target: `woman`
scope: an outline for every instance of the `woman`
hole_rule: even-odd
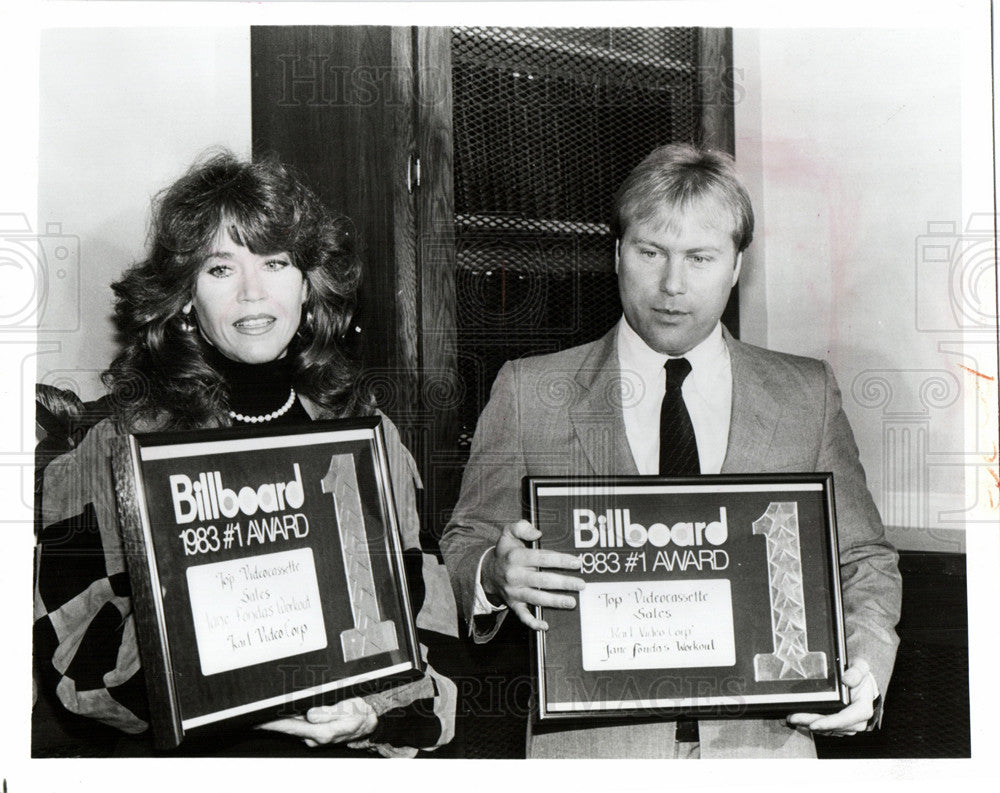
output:
[[[329,215],[315,195],[275,160],[245,163],[224,152],[195,167],[161,195],[155,207],[148,258],[129,269],[113,287],[123,348],[104,375],[114,415],[91,429],[77,448],[47,465],[43,491],[39,562],[35,598],[35,658],[41,684],[52,686],[64,707],[133,734],[147,729],[147,708],[116,514],[107,448],[108,438],[126,432],[287,423],[371,414],[376,410],[343,346],[361,273],[347,219]],[[447,743],[454,733],[455,685],[429,667],[423,680],[260,726],[300,737],[310,745],[344,743],[388,755],[409,755]],[[420,555],[415,493],[420,477],[392,422],[383,416],[393,486],[414,597],[418,628],[455,636],[455,607],[445,571],[431,556]]]

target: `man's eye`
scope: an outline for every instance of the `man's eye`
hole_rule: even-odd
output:
[[[711,257],[699,255],[693,255],[689,257],[690,261],[695,264],[706,264],[712,261]]]
[[[639,254],[644,257],[651,258],[655,257],[659,253],[653,249],[642,249]]]

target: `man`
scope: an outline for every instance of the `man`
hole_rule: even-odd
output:
[[[529,742],[531,756],[584,757],[815,757],[812,734],[846,735],[869,728],[876,723],[895,657],[901,586],[896,554],[885,538],[831,370],[820,361],[768,351],[736,341],[719,321],[740,272],[743,252],[752,240],[753,214],[749,197],[728,156],[674,144],[655,150],[630,174],[615,196],[616,269],[624,315],[617,325],[599,341],[551,355],[508,362],[499,373],[478,425],[457,506],[441,544],[459,603],[477,643],[490,640],[509,610],[533,630],[548,628],[533,616],[532,607],[575,608],[573,593],[583,588],[577,556],[527,547],[540,533],[521,517],[521,479],[525,475],[834,472],[841,573],[849,667],[844,675],[852,704],[832,715],[794,713],[786,720],[702,720],[694,731],[689,723],[659,722],[626,719],[612,725],[583,721],[536,729]]]

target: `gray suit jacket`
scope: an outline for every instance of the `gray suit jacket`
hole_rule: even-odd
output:
[[[478,424],[458,503],[440,544],[459,605],[477,641],[488,641],[500,624],[484,629],[472,619],[477,566],[483,553],[495,544],[504,525],[521,517],[521,480],[525,475],[638,474],[624,431],[615,329],[597,341],[557,353],[509,362],[500,370]],[[848,659],[866,659],[884,697],[899,643],[894,629],[899,617],[901,586],[896,552],[886,540],[881,520],[869,493],[853,435],[841,405],[840,393],[828,364],[813,359],[773,352],[737,341],[725,333],[732,363],[733,397],[728,447],[721,473],[754,473],[833,471],[834,477]],[[745,720],[700,722],[702,756],[815,756],[812,740],[777,722]],[[632,738],[587,740],[591,729],[558,738],[537,735],[533,753],[538,754],[542,737],[549,751],[567,756],[597,756],[598,748],[633,740],[632,756],[669,754],[673,724],[657,724],[655,738],[642,732],[650,725],[638,725]]]

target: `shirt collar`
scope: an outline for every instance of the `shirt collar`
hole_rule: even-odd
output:
[[[670,356],[652,349],[630,326],[623,315],[619,322],[617,332],[617,341],[620,365],[623,370],[643,372],[662,369],[669,357],[685,357],[692,365],[692,373],[709,373],[716,372],[728,357],[728,350],[723,337],[721,323],[717,322],[716,326],[705,339],[682,356]]]

